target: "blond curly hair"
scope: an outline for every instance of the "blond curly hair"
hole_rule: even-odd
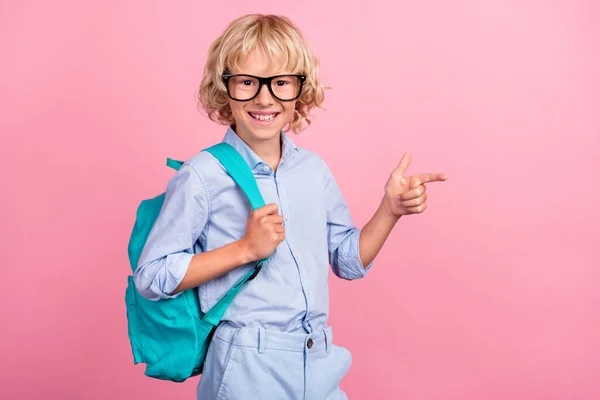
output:
[[[324,98],[324,88],[319,81],[319,63],[300,30],[286,17],[274,15],[251,14],[237,18],[230,23],[222,34],[210,46],[202,80],[197,94],[198,106],[203,108],[210,120],[225,125],[233,125],[234,121],[229,104],[226,87],[222,79],[222,73],[236,70],[249,54],[256,50],[260,51],[270,59],[278,60],[292,73],[301,73],[307,75],[302,92],[296,103],[294,118],[284,127],[284,131],[291,131],[298,133],[310,125],[311,121],[310,111],[315,107],[321,108]]]

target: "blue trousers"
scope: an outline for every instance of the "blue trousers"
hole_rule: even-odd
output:
[[[259,400],[347,400],[347,396],[340,388],[340,382],[349,370],[352,360],[351,353],[347,349],[332,344],[332,331],[330,327],[314,333],[306,334],[287,333],[256,328],[239,328],[223,323],[216,330],[205,360],[204,370],[197,388],[197,400]]]

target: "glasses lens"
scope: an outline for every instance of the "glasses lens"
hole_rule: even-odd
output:
[[[295,76],[283,76],[275,78],[271,81],[271,86],[272,90],[276,97],[282,100],[290,100],[295,98],[298,96],[300,88],[300,79]]]
[[[256,95],[259,89],[259,80],[251,76],[240,75],[232,77],[228,80],[228,86],[231,97],[242,101],[251,99]],[[286,76],[275,77],[271,82],[271,89],[274,95],[281,100],[285,101],[295,99],[299,94],[301,82],[299,78],[295,76]]]
[[[253,97],[258,92],[259,83],[257,79],[249,76],[236,76],[229,78],[228,85],[231,97],[238,100],[247,100]]]

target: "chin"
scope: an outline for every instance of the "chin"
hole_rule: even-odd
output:
[[[267,141],[272,139],[278,136],[281,130],[274,127],[273,127],[266,129],[257,129],[254,127],[250,130],[250,134],[257,140],[263,141]]]

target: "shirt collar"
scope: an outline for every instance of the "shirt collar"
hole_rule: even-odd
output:
[[[298,148],[285,132],[282,131],[281,133],[283,145],[282,148],[282,160],[288,160],[292,158],[299,150]]]
[[[238,136],[231,126],[227,130],[223,139],[223,142],[227,143],[240,153],[242,157],[250,167],[252,169],[260,173],[270,172],[270,169],[265,171],[264,167],[268,165]],[[281,134],[283,146],[282,147],[282,153],[281,162],[286,161],[292,158],[298,150],[298,148],[286,134],[282,130]]]

